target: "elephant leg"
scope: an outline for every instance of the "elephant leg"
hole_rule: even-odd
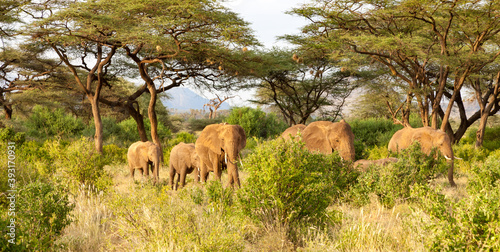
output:
[[[449,167],[448,174],[448,178],[449,182],[452,187],[456,187],[456,183],[454,181],[453,174],[454,166],[454,162],[453,160],[448,162],[451,163]]]
[[[210,156],[211,164],[211,166],[213,170],[214,174],[219,181],[221,180],[221,169],[219,167],[219,159],[218,155],[214,154],[213,156]]]
[[[173,183],[175,175],[175,170],[171,164],[170,168],[169,175],[170,180],[169,178],[169,185],[173,191],[174,187],[173,189]]]
[[[203,162],[201,163],[200,172],[200,176],[201,182],[205,183],[208,177],[208,171],[205,163]]]
[[[185,186],[186,170],[187,169],[183,169],[179,175],[180,179],[181,188],[183,188]]]
[[[134,180],[134,178],[135,168],[130,164],[129,163],[129,168],[131,176],[131,179]]]
[[[226,187],[232,186],[235,187],[235,183],[237,187],[241,187],[240,186],[239,176],[237,171],[232,169],[228,169],[228,181],[226,185]]]
[[[193,173],[193,177],[195,185],[196,184],[200,181],[200,170],[198,168],[194,168]]]
[[[180,175],[179,173],[175,173],[177,174],[176,178],[177,176],[175,184],[175,190],[178,190],[179,189],[179,185]]]

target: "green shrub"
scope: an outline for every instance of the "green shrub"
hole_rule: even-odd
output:
[[[31,114],[26,123],[27,129],[28,127],[27,135],[37,138],[43,138],[55,136],[66,137],[71,137],[80,135],[86,127],[82,120],[71,115],[66,114],[63,109],[59,108],[60,109],[51,110],[47,107],[43,107],[37,104],[33,109]]]
[[[365,159],[369,157],[368,149],[372,148],[376,146],[387,147],[390,140],[394,133],[402,128],[402,126],[394,124],[393,121],[385,119],[371,118],[372,119],[358,120],[354,120],[349,122],[350,125],[355,136],[355,144],[356,160],[361,159]]]
[[[206,190],[209,204],[210,203],[212,203],[224,208],[232,206],[233,202],[233,190],[231,187],[225,188],[222,187],[222,183],[220,181],[216,180],[214,181],[209,181],[207,187],[206,185]]]
[[[121,148],[116,145],[112,144],[108,144],[110,145],[104,145],[103,148],[103,155],[107,157],[110,163],[117,164],[122,164],[127,163],[127,155],[128,149],[124,148]]]
[[[288,126],[273,113],[267,114],[259,108],[256,109],[248,107],[239,107],[235,108],[232,108],[230,115],[226,118],[226,122],[230,124],[234,124],[242,126],[245,131],[247,137],[256,137],[264,139],[272,138],[282,133]]]
[[[71,217],[70,213],[73,207],[68,198],[68,192],[61,187],[46,182],[36,181],[19,188],[16,200],[15,218],[16,222],[16,245],[8,244],[3,243],[6,237],[2,237],[2,251],[43,251],[54,250],[53,245],[57,237],[61,235],[62,230],[71,223]],[[4,232],[1,236],[5,236]]]
[[[191,131],[202,131],[207,125],[220,123],[226,118],[222,117],[216,117],[218,118],[210,119],[200,119],[190,118],[188,121],[188,126]]]
[[[243,213],[267,226],[290,226],[289,234],[293,236],[294,228],[304,224],[321,225],[327,224],[326,217],[326,209],[333,200],[338,198],[354,178],[354,173],[346,169],[340,158],[337,154],[327,155],[312,153],[304,149],[304,143],[295,141],[285,141],[281,139],[277,139],[260,143],[254,151],[243,160],[247,177],[246,182],[238,192],[238,202]]]
[[[136,122],[133,118],[129,118],[125,120],[118,122],[114,118],[104,117],[102,118],[103,128],[103,140],[105,144],[113,144],[123,148],[128,148],[131,144],[135,142],[140,141],[140,137],[138,131]],[[158,123],[158,134],[160,141],[165,142],[171,138],[172,134],[169,128],[165,127],[162,123]],[[90,138],[94,136],[95,132],[95,126],[92,122],[84,131],[83,135]],[[148,119],[144,119],[144,125],[147,135],[149,141],[151,141],[151,136],[149,133],[151,129],[151,125]]]
[[[500,141],[497,140],[500,139],[500,127],[486,127],[483,142],[483,148],[484,148],[491,151],[493,150],[500,149]],[[467,144],[475,145],[476,139],[477,128],[470,128],[465,135],[460,141],[460,143]]]
[[[15,132],[11,127],[7,127],[5,128],[1,128],[0,131],[0,141],[5,142],[14,142],[18,145],[20,145],[25,142],[25,133],[23,132]]]
[[[47,147],[54,158],[54,164],[62,174],[60,178],[72,186],[72,189],[77,189],[81,184],[94,185],[99,190],[106,190],[112,183],[111,177],[104,170],[104,166],[112,163],[109,159],[95,151],[94,143],[83,137],[66,146],[59,141],[48,142]]]
[[[358,205],[363,205],[369,202],[369,196],[373,193],[378,196],[381,203],[386,206],[391,207],[397,203],[409,198],[411,185],[420,184],[426,184],[438,174],[447,170],[447,163],[440,159],[437,160],[433,158],[435,150],[428,156],[421,151],[420,146],[417,142],[407,149],[402,151],[398,156],[399,162],[381,167],[372,167],[358,177],[356,185],[352,187],[349,193],[354,203]]]
[[[436,250],[473,251],[477,250],[492,251],[500,251],[500,162],[497,156],[493,156],[487,159],[485,163],[476,165],[472,171],[472,175],[470,183],[467,187],[468,196],[461,199],[457,202],[440,194],[439,190],[433,190],[422,186],[413,188],[412,196],[418,204],[419,208],[414,214],[419,218],[418,211],[423,211],[429,218],[426,222],[421,222],[423,227],[423,232],[431,235],[423,235],[422,238],[429,250]]]

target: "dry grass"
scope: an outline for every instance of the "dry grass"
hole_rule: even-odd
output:
[[[425,220],[425,216],[416,219],[410,205],[403,203],[389,209],[380,204],[374,195],[370,204],[361,208],[355,207],[348,204],[338,204],[330,206],[330,210],[340,214],[339,223],[324,230],[311,227],[303,233],[304,247],[296,249],[288,239],[285,227],[266,227],[253,224],[250,220],[225,213],[226,210],[211,204],[193,204],[192,196],[203,190],[203,186],[195,184],[191,176],[188,177],[186,187],[178,191],[171,191],[168,187],[168,171],[165,167],[160,170],[160,187],[153,187],[151,183],[140,179],[137,173],[135,183],[130,179],[128,170],[125,165],[106,166],[107,171],[113,176],[114,187],[108,194],[99,194],[92,190],[82,188],[74,198],[75,207],[73,214],[76,221],[66,228],[58,243],[64,245],[63,251],[186,251],[196,250],[219,251],[234,247],[233,251],[425,251],[418,221]],[[467,182],[467,177],[456,178],[457,188],[442,187],[444,194],[455,199],[466,197],[465,187]],[[435,181],[435,185],[447,185],[447,179],[441,178]],[[245,171],[240,171],[240,178],[243,184],[246,177]],[[222,184],[227,180],[227,173],[223,172]],[[209,180],[215,179],[212,173]],[[160,193],[157,188],[163,188]]]

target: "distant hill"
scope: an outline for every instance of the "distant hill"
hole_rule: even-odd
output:
[[[178,111],[179,112],[188,111],[191,109],[203,109],[203,105],[209,102],[209,99],[204,98],[192,91],[188,88],[181,87],[177,87],[167,91],[167,93],[172,99],[161,98],[161,102],[170,110]],[[222,110],[230,108],[226,100],[219,109]],[[213,95],[206,95],[209,97],[216,97]]]

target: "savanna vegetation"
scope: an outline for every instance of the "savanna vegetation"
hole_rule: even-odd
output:
[[[0,55],[0,104],[5,117],[0,120],[0,231],[0,251],[375,251],[499,251],[500,247],[500,127],[497,113],[500,108],[499,65],[500,4],[495,1],[324,1],[314,0],[289,11],[310,21],[299,34],[281,37],[295,46],[291,49],[262,49],[245,20],[216,0],[190,1],[173,0],[136,1],[0,0],[0,33],[2,45]],[[170,190],[167,170],[171,149],[180,142],[194,143],[203,127],[214,123],[238,124],[245,130],[247,141],[238,163],[241,188],[225,187],[215,178],[201,185],[188,175],[186,187],[177,191]],[[397,157],[399,161],[382,167],[373,166],[362,172],[336,154],[326,155],[306,150],[298,137],[287,142],[278,136],[289,126],[319,120],[335,121],[341,118],[349,123],[355,136],[355,160]],[[206,92],[256,90],[255,103],[264,107],[234,107],[229,111],[216,111],[225,98],[212,101],[209,114],[196,110],[172,115],[160,100],[168,97],[168,90],[183,85]],[[454,153],[462,160],[455,160],[455,187],[450,186],[446,177],[448,165],[440,155],[422,153],[417,143],[399,153],[389,153],[387,146],[393,134],[408,124],[414,127],[430,126],[445,131],[453,142]],[[161,147],[163,162],[158,183],[146,178],[131,179],[127,165],[127,147],[139,140],[153,142]],[[355,89],[363,93],[352,100],[346,99]],[[466,111],[467,100],[476,105],[474,111]],[[343,110],[347,102],[354,108],[347,114]]]

